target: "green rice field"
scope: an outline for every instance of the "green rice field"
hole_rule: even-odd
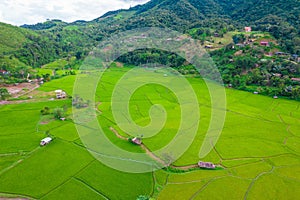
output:
[[[135,200],[141,195],[163,200],[176,199],[270,199],[297,199],[300,195],[300,102],[282,99],[276,99],[232,89],[226,89],[227,103],[225,124],[220,137],[214,148],[206,157],[201,160],[214,163],[220,167],[216,170],[193,169],[183,170],[174,170],[168,168],[146,173],[126,173],[110,168],[96,159],[86,150],[77,132],[72,113],[73,111],[71,97],[63,100],[26,102],[0,106],[0,197],[22,197],[28,199],[92,199]],[[142,140],[149,150],[154,151],[167,145],[175,136],[180,123],[180,106],[176,97],[171,91],[160,85],[154,84],[148,84],[137,89],[130,99],[129,108],[131,116],[135,123],[141,126],[145,126],[150,123],[149,109],[155,104],[163,105],[168,117],[163,128],[156,136]],[[122,68],[113,67],[107,70],[98,85],[95,98],[98,122],[111,142],[125,150],[138,153],[145,152],[142,148],[119,138],[110,129],[111,127],[118,131],[121,136],[128,137],[130,133],[123,132],[115,121],[111,107],[111,99],[115,85],[124,74],[131,69],[126,67]],[[181,157],[172,163],[172,167],[179,167],[192,166],[200,160],[199,152],[210,121],[211,113],[210,95],[204,81],[199,78],[187,77],[188,81],[196,93],[201,114],[197,134],[191,145]],[[69,95],[74,97],[73,87],[76,76],[65,76],[42,85],[38,90],[42,92],[49,92],[59,89],[65,90]],[[41,116],[40,110],[47,106],[52,110],[58,107],[67,107],[66,121],[57,120]],[[45,138],[49,133],[55,140],[42,148],[39,144],[40,140]]]

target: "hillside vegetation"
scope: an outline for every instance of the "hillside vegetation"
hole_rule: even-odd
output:
[[[3,34],[0,51],[0,70],[12,71],[16,67],[13,60],[19,60],[23,65],[31,67],[38,68],[59,59],[69,59],[76,56],[77,61],[74,65],[66,64],[75,69],[78,65],[99,42],[115,33],[136,28],[153,26],[160,27],[166,27],[180,31],[202,42],[204,47],[208,47],[223,76],[225,83],[236,88],[252,91],[258,90],[265,94],[286,96],[290,98],[299,99],[299,87],[300,81],[290,81],[295,78],[299,78],[300,30],[299,14],[300,4],[298,0],[279,1],[255,0],[163,0],[153,0],[147,3],[125,10],[112,11],[92,21],[78,21],[71,23],[66,23],[60,20],[54,20],[34,25],[24,25],[20,28],[1,24]],[[134,55],[126,55],[121,58],[122,62],[129,63],[135,58],[135,64],[140,63],[141,54],[148,56],[150,60],[161,61],[162,59],[154,58],[156,54],[151,51],[138,52]],[[179,69],[185,73],[189,73],[189,67],[180,65],[182,61],[174,63],[174,59],[162,56],[169,61],[164,61]],[[232,46],[247,43],[251,39],[257,40],[252,44],[229,50]],[[243,33],[245,26],[251,26],[253,33],[248,35]],[[270,45],[264,48],[258,44],[263,40],[268,41]],[[275,54],[278,52],[284,52],[280,57]],[[242,50],[242,54],[236,52]]]
[[[28,37],[30,36],[28,35],[33,35],[37,34],[32,31],[7,24],[1,23],[0,21],[0,54],[7,54],[11,52],[15,51],[19,49],[23,46],[24,43],[29,41]]]

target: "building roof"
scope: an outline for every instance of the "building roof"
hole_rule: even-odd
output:
[[[141,145],[142,144],[142,140],[139,138],[136,137],[131,140],[131,141],[136,144]]]
[[[212,45],[205,45],[205,48],[212,48],[214,46]]]
[[[300,78],[291,78],[292,81],[296,81],[300,82]]]
[[[252,28],[250,27],[245,27],[245,31],[248,32],[252,31]]]
[[[282,77],[282,74],[278,73],[274,73],[273,76],[280,77]]]
[[[209,162],[204,162],[200,161],[199,160],[198,165],[200,168],[215,169],[216,167],[213,163]]]
[[[46,143],[52,141],[52,138],[51,137],[47,137],[43,139],[42,138],[41,142],[45,142]]]

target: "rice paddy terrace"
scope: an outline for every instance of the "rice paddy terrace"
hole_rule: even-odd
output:
[[[26,199],[136,199],[140,195],[150,196],[157,199],[296,199],[300,194],[299,188],[300,184],[300,103],[295,101],[271,98],[226,88],[227,100],[226,121],[220,137],[213,150],[202,160],[221,166],[216,170],[197,169],[196,165],[199,160],[199,151],[210,120],[210,98],[205,82],[199,78],[186,78],[195,90],[198,99],[201,116],[196,137],[192,144],[184,154],[167,168],[153,172],[138,174],[126,173],[109,168],[94,158],[84,147],[77,132],[72,116],[72,99],[48,101],[33,100],[25,103],[12,104],[0,106],[0,197],[22,197]],[[156,84],[149,84],[140,88],[132,95],[129,105],[131,117],[138,125],[145,126],[150,123],[149,110],[153,104],[159,104],[163,106],[168,114],[168,118],[163,129],[155,137],[142,139],[146,149],[125,140],[130,134],[122,131],[115,122],[111,109],[111,98],[114,87],[118,81],[130,68],[111,68],[107,70],[99,83],[96,95],[97,109],[97,118],[107,137],[117,146],[128,151],[137,152],[154,151],[168,144],[176,134],[180,121],[180,107],[176,98],[172,92],[164,87]],[[57,89],[62,89],[72,96],[75,76],[68,76],[44,84],[34,92],[48,93]],[[67,115],[65,121],[56,120],[49,116],[42,116],[39,111],[45,107],[52,109],[59,107],[65,107]],[[41,139],[45,138],[49,133],[54,139],[51,143],[43,147],[39,145]]]

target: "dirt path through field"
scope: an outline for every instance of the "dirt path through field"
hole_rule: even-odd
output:
[[[183,170],[184,171],[189,171],[187,170],[198,168],[198,164],[193,164],[185,166],[179,166],[169,165],[163,160],[159,157],[154,154],[145,144],[141,144],[140,146],[146,153],[149,156],[156,161],[162,164],[163,166],[168,167],[175,169]],[[116,130],[112,127],[110,127],[110,130],[120,139],[128,141],[129,140],[125,137],[119,134],[117,130]]]
[[[143,144],[141,144],[140,146],[144,151],[145,149],[146,154],[152,158],[153,159],[160,163],[164,166],[167,166],[165,162],[160,158],[153,153],[152,153],[150,149]],[[124,140],[128,141],[129,140],[125,137],[119,134],[117,130],[116,130],[112,127],[110,127],[110,130],[119,138],[123,140]]]
[[[25,198],[0,198],[0,200],[28,200]]]

